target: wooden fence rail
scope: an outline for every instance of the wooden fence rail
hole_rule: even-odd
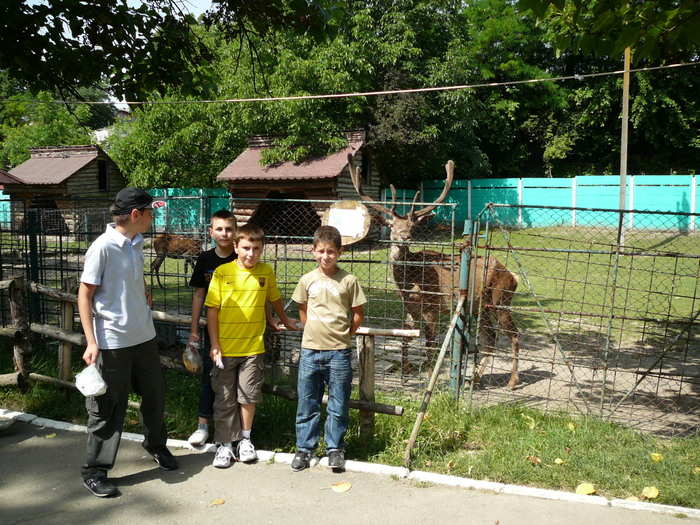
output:
[[[77,279],[73,277],[65,280],[62,291],[33,282],[26,283],[22,276],[0,281],[0,291],[9,289],[9,297],[12,326],[0,328],[0,336],[12,338],[14,342],[13,354],[16,373],[0,375],[0,385],[13,385],[26,386],[30,380],[54,384],[64,388],[76,389],[72,380],[72,345],[85,347],[86,341],[84,334],[74,331]],[[350,399],[350,408],[360,410],[360,436],[363,441],[372,441],[374,434],[374,414],[403,415],[403,407],[379,403],[375,401],[374,374],[374,338],[380,336],[410,338],[420,337],[420,330],[382,329],[360,327],[357,333],[357,344],[359,360],[359,399]],[[30,342],[32,333],[39,334],[59,341],[58,363],[59,377],[55,378],[33,373],[31,369],[32,348]],[[27,305],[29,292],[56,299],[61,302],[59,326],[30,322]],[[294,402],[298,399],[296,390],[265,383],[262,391]],[[190,326],[191,316],[175,315],[153,310],[152,315],[155,320]],[[161,362],[164,367],[192,374],[181,362],[161,355]],[[206,326],[206,320],[202,317],[199,321],[200,326]],[[327,395],[323,402],[327,404]]]

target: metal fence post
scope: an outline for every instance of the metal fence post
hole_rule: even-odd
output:
[[[375,401],[375,337],[371,335],[358,335],[356,340],[359,362],[359,393],[360,401],[374,403]],[[375,413],[367,410],[360,410],[360,440],[366,444],[372,442],[374,438],[375,424]]]

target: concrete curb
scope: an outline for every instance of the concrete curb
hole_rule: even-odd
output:
[[[696,509],[645,502],[617,499],[609,500],[601,496],[583,495],[540,488],[512,485],[429,472],[417,471],[410,471],[406,468],[347,460],[345,467],[347,471],[371,474],[434,484],[459,487],[469,489],[559,501],[590,504],[671,515],[680,515],[700,520],[700,509]],[[0,409],[0,418],[13,419],[23,422],[28,422],[40,427],[87,433],[87,427],[38,417],[36,415]],[[291,463],[295,454],[258,450],[259,462]],[[215,444],[208,444],[202,447],[194,447],[184,440],[169,439],[167,443],[168,447],[185,449],[205,453],[213,453],[217,450]],[[121,439],[139,442],[143,441],[143,435],[124,432]],[[312,459],[311,468],[329,466],[325,457]]]

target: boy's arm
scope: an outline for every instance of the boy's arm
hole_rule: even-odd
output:
[[[270,301],[270,303],[280,319],[284,325],[288,330],[297,331],[300,329],[296,324],[300,321],[297,319],[288,317],[284,309],[284,306],[281,299],[278,299],[274,301]]]
[[[88,284],[81,281],[78,292],[78,303],[79,315],[84,334],[87,342],[85,350],[82,357],[85,362],[88,366],[92,364],[96,361],[99,354],[99,350],[97,344],[94,331],[93,318],[93,298],[97,285]]]
[[[352,307],[352,311],[353,315],[351,322],[350,331],[351,336],[355,334],[357,330],[361,325],[364,319],[364,312],[363,305]]]
[[[219,324],[218,319],[219,313],[219,309],[214,307],[207,307],[207,328],[211,344],[210,356],[213,362],[216,363],[218,357],[222,356],[222,352],[218,336],[218,332]]]
[[[200,320],[204,302],[206,297],[206,290],[202,287],[198,287],[193,291],[191,310],[192,319],[191,324],[190,335],[187,343],[197,345],[199,342],[199,322]]]
[[[303,304],[299,304],[299,314],[301,323],[305,326],[307,321],[307,305],[308,304],[304,303]]]

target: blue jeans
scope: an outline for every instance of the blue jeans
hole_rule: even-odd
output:
[[[345,449],[345,437],[349,422],[349,402],[352,385],[351,350],[313,350],[302,347],[298,375],[298,402],[296,422],[297,450],[313,453],[317,449],[320,433],[321,408],[325,385],[328,384],[328,397],[327,416],[325,424],[326,450]]]

